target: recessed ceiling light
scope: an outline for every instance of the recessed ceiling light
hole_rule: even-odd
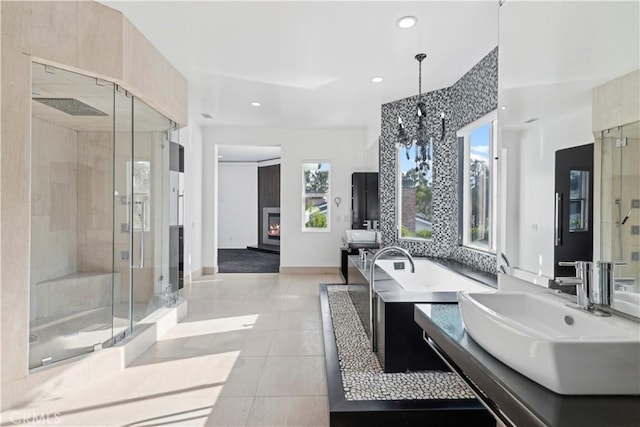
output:
[[[417,18],[413,16],[406,16],[399,18],[396,22],[396,24],[399,28],[404,29],[408,29],[414,26],[417,22]]]
[[[253,101],[255,102],[251,102],[251,105],[255,107],[260,107],[261,105],[261,103],[259,102]]]
[[[506,107],[508,106],[505,105],[501,106],[502,111],[503,110],[506,110],[508,108]]]
[[[383,81],[384,80],[383,77],[377,76],[373,77],[372,76],[371,81],[374,83],[379,83]]]
[[[218,155],[218,158],[223,158],[223,155]]]
[[[212,119],[212,115],[208,113],[201,113],[201,116],[204,118],[208,119]]]

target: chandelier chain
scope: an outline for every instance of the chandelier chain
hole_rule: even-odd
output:
[[[419,61],[419,95],[423,94],[422,93],[421,88],[421,84],[422,74],[421,69],[422,61]]]

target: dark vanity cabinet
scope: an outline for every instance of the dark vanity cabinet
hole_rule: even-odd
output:
[[[365,221],[370,221],[371,226],[373,226],[373,221],[379,221],[378,182],[378,172],[356,172],[352,174],[352,202],[351,229],[366,229]]]
[[[169,239],[169,283],[173,292],[183,288],[184,284],[184,200],[184,147],[172,141],[170,144],[169,162],[170,170],[169,174],[170,194]]]

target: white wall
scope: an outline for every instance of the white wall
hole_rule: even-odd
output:
[[[258,177],[257,163],[219,163],[218,176],[218,248],[223,249],[245,248],[249,246],[257,245],[258,241],[257,229],[258,225]]]
[[[363,172],[379,172],[379,145],[380,131],[382,127],[382,123],[381,102],[379,106],[375,120],[368,125],[366,131],[366,161],[369,169]]]
[[[196,124],[196,120],[190,119],[192,124],[180,130],[180,142],[185,146],[185,193],[184,222],[185,231],[184,236],[184,260],[185,276],[193,274],[202,268],[203,200],[203,166],[202,153],[203,148],[201,127]]]
[[[204,149],[203,158],[206,164],[204,180],[203,263],[204,267],[216,267],[215,248],[215,215],[209,216],[215,212],[215,167],[209,167],[217,163],[217,145],[278,145],[282,147],[281,166],[281,225],[283,234],[281,240],[281,267],[338,267],[340,262],[339,251],[342,236],[349,225],[351,188],[351,176],[352,172],[377,170],[377,162],[373,165],[367,147],[365,129],[346,129],[326,130],[209,128],[204,130]],[[302,232],[301,206],[302,200],[302,160],[325,160],[331,162],[331,173],[332,199],[338,196],[343,200],[338,209],[333,202],[331,232],[317,233]],[[221,223],[218,231],[223,232]],[[218,184],[223,185],[221,177]]]
[[[507,179],[508,193],[511,198],[507,200],[506,253],[512,265],[531,272],[553,277],[554,232],[555,170],[555,151],[571,147],[593,143],[593,136],[590,131],[591,127],[591,109],[588,108],[550,120],[545,120],[519,133],[503,134],[503,147],[507,148],[508,174],[519,174],[519,179]],[[510,217],[517,217],[516,221],[509,221]],[[512,137],[518,135],[520,139]]]

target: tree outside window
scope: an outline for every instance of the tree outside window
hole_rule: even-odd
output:
[[[303,164],[303,231],[329,231],[330,227],[330,164],[327,162],[307,162]]]
[[[414,161],[416,146],[410,149],[400,148],[398,152],[399,168],[398,215],[400,223],[400,238],[427,239],[432,238],[432,227],[433,209],[432,205],[433,193],[432,152],[428,152],[428,168],[418,169]]]

